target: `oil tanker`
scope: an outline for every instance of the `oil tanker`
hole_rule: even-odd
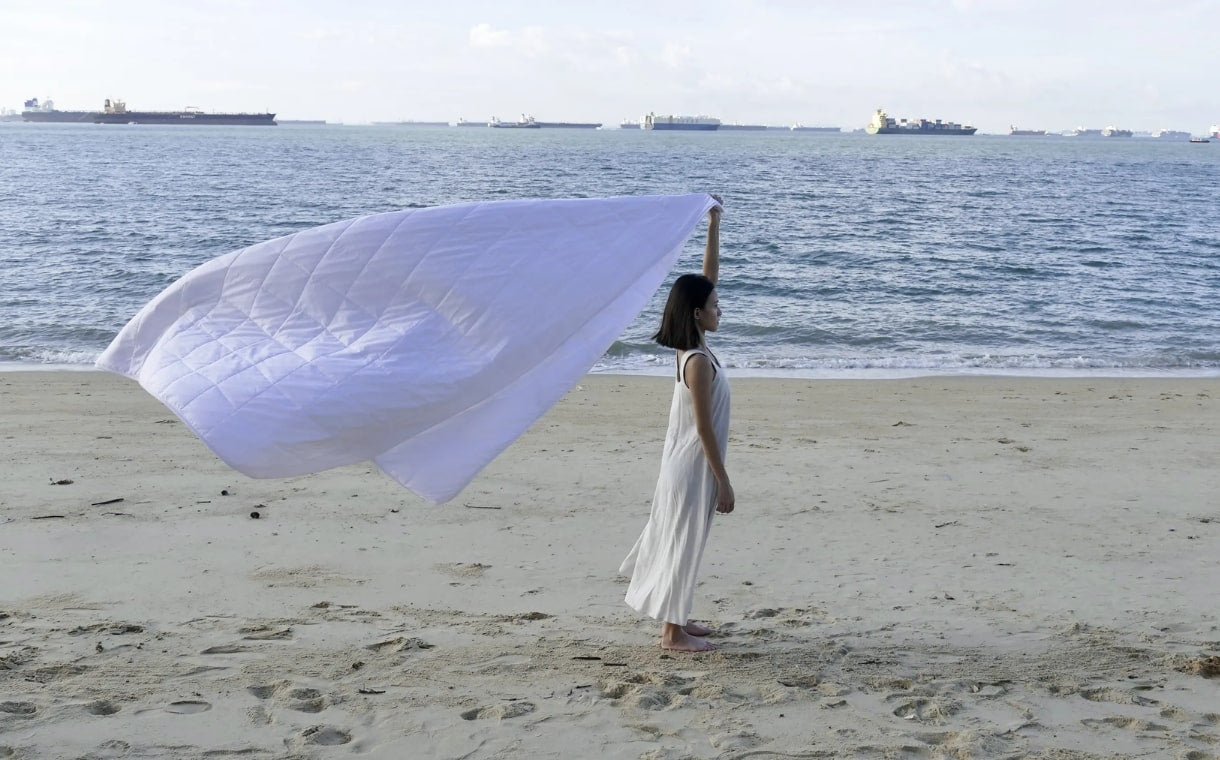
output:
[[[939,119],[935,120],[917,119],[909,120],[905,119],[897,120],[888,116],[882,109],[877,109],[865,130],[869,134],[940,135],[973,135],[977,131],[976,127],[959,124],[955,122],[943,122]]]
[[[183,111],[129,111],[124,101],[106,99],[103,110],[94,116],[93,123],[106,124],[203,125],[276,126],[275,113],[207,113],[197,108],[188,106]]]

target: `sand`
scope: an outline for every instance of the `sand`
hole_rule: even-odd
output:
[[[738,494],[737,512],[716,518],[694,607],[696,619],[718,628],[719,651],[701,656],[666,654],[656,646],[659,626],[626,609],[617,566],[646,521],[672,385],[666,377],[590,376],[449,505],[430,506],[366,465],[296,479],[254,481],[228,469],[163,408],[129,380],[88,372],[13,372],[0,375],[0,758],[417,758],[737,758],[1216,757],[1220,748],[1220,398],[1216,379],[1042,379],[974,377],[855,381],[736,379],[729,465]]]

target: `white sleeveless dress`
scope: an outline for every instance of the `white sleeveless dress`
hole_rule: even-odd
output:
[[[626,597],[627,605],[650,618],[685,626],[690,616],[698,570],[715,510],[718,486],[707,462],[697,430],[692,394],[685,382],[686,361],[696,353],[706,355],[715,369],[712,387],[712,420],[722,459],[726,455],[730,413],[730,387],[724,371],[704,348],[678,353],[678,369],[658,481],[648,523],[618,571],[631,578]]]

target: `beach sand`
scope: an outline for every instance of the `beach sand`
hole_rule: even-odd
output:
[[[737,490],[737,512],[714,518],[694,618],[718,628],[720,651],[703,655],[666,654],[657,647],[659,625],[626,609],[617,567],[647,519],[673,383],[665,377],[589,376],[449,505],[424,503],[367,465],[287,480],[251,480],[225,467],[162,406],[126,379],[90,372],[15,372],[0,375],[0,758],[501,758],[1004,758],[1217,757],[1220,747],[1220,388],[1215,379],[1041,379],[973,377],[854,381],[736,379],[728,464]]]

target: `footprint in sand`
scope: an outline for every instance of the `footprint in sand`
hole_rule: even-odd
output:
[[[1099,719],[1083,719],[1080,723],[1091,728],[1105,728],[1109,727],[1118,728],[1134,731],[1163,731],[1168,730],[1166,726],[1135,718],[1123,716],[1116,716]]]
[[[120,708],[116,703],[108,700],[99,700],[85,704],[85,711],[93,715],[102,716],[108,716],[119,712]]]
[[[472,709],[460,714],[464,721],[494,719],[500,720],[513,718],[528,714],[534,711],[536,707],[533,703],[525,701],[514,701],[498,705]]]
[[[164,711],[175,714],[195,714],[205,712],[212,709],[212,705],[209,702],[197,700],[184,700],[171,703],[167,706]]]
[[[367,650],[380,654],[395,654],[403,651],[414,650],[423,650],[433,648],[433,645],[417,637],[396,637],[366,645]]]
[[[893,714],[905,720],[915,720],[922,722],[940,723],[946,718],[959,711],[961,706],[957,703],[951,700],[917,698],[905,702],[894,709]]]
[[[1129,704],[1143,706],[1159,704],[1157,700],[1145,697],[1118,689],[1106,687],[1099,687],[1079,691],[1081,697],[1087,700],[1097,702],[1107,702],[1119,704]]]
[[[335,746],[349,743],[352,739],[351,734],[344,730],[332,727],[322,726],[313,726],[302,732],[301,736],[307,743],[325,746]]]
[[[290,690],[287,696],[294,701],[288,705],[289,709],[309,713],[319,713],[328,706],[328,702],[319,690],[310,688],[298,688]]]
[[[250,651],[248,647],[235,644],[229,644],[210,647],[200,653],[204,655],[225,654],[230,654]]]
[[[22,716],[33,716],[37,711],[37,706],[30,702],[0,702],[0,713]]]
[[[434,565],[434,569],[439,571],[459,578],[476,579],[481,578],[487,570],[491,568],[491,565],[476,562],[474,563],[441,563]]]

